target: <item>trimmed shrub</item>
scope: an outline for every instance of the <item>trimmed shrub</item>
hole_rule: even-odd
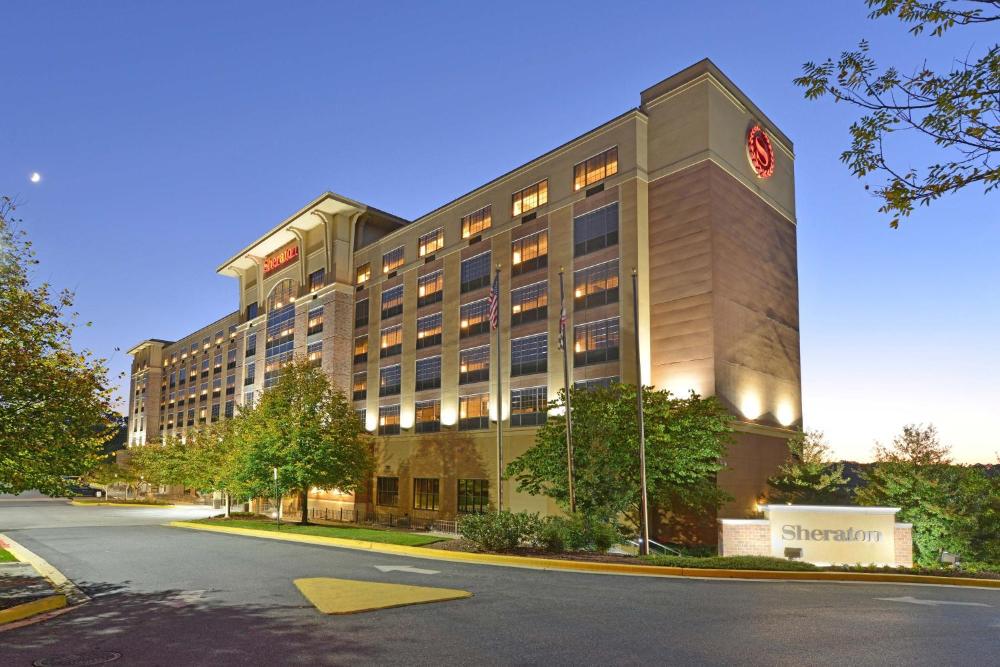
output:
[[[461,518],[458,529],[462,537],[474,543],[483,550],[492,551],[510,551],[525,543],[537,542],[541,521],[537,513],[502,511],[468,515]]]
[[[539,532],[538,545],[550,552],[591,550],[603,553],[620,541],[621,537],[613,521],[577,513],[567,517],[546,517]]]
[[[706,569],[772,570],[783,571],[812,571],[821,569],[810,563],[765,556],[693,557],[666,555],[651,555],[644,558],[648,563],[659,566]]]

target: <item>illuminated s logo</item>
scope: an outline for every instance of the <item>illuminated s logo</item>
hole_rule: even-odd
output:
[[[755,124],[750,128],[747,138],[747,156],[757,175],[761,178],[768,178],[774,173],[774,154],[771,142],[763,128]]]

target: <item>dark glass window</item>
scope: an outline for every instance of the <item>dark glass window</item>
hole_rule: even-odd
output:
[[[398,285],[382,292],[381,299],[381,315],[382,319],[387,319],[398,315],[403,312],[403,285]]]
[[[311,273],[308,278],[309,288],[309,292],[316,292],[324,286],[325,274],[325,270],[321,268]]]
[[[421,433],[440,431],[441,405],[439,400],[415,401],[415,431]]]
[[[619,359],[619,317],[577,325],[574,329],[574,365],[578,366],[615,360]]]
[[[366,326],[369,322],[369,300],[367,298],[356,301],[355,305],[355,316],[354,327],[359,327]]]
[[[489,506],[489,480],[483,479],[458,479],[458,511],[464,513],[478,513],[485,512]]]
[[[578,257],[618,243],[618,202],[609,205],[574,218],[574,256]]]
[[[398,477],[377,477],[377,483],[376,504],[382,506],[394,507],[398,506],[399,498],[399,481]]]
[[[416,360],[416,378],[415,391],[439,388],[441,384],[441,356],[434,356]]]
[[[232,418],[234,415],[234,401],[230,400],[226,402],[224,408],[224,414],[225,418]]]
[[[547,319],[547,283],[543,281],[516,289],[511,292],[511,325],[515,326],[524,323]]]
[[[489,303],[489,299],[482,299],[461,306],[460,311],[460,338],[463,338],[488,332],[490,326],[488,317]]]
[[[461,286],[460,291],[464,293],[489,285],[490,277],[491,253],[486,252],[465,260],[461,264]]]
[[[254,302],[247,305],[246,310],[246,320],[252,320],[258,316],[258,309],[259,307],[257,302]]]
[[[543,333],[535,335],[511,339],[511,377],[542,372],[547,371],[547,333]]]
[[[514,276],[547,266],[548,230],[543,230],[534,234],[512,241],[511,272]]]
[[[252,385],[255,381],[255,363],[252,362],[245,365],[245,376],[244,385]]]
[[[257,337],[256,333],[252,333],[247,336],[247,339],[245,357],[250,357],[256,355],[256,343]]]
[[[419,349],[441,344],[442,333],[442,313],[438,313],[417,319],[417,335],[416,348]]]
[[[510,422],[511,426],[539,425],[545,423],[547,416],[547,386],[511,390]]]
[[[440,480],[435,478],[416,478],[413,480],[414,486],[414,501],[413,505],[414,509],[427,510],[439,510],[439,490]]]
[[[488,345],[460,350],[459,365],[459,384],[466,384],[476,382],[488,381],[489,377],[489,357],[490,349]]]
[[[320,367],[322,362],[322,348],[323,344],[322,340],[307,344],[307,359],[313,367]]]
[[[574,389],[581,391],[587,391],[595,389],[611,387],[609,386],[620,382],[620,376],[611,376],[608,377],[581,380],[574,382]]]
[[[385,396],[396,395],[400,393],[401,385],[401,367],[398,363],[393,365],[380,368],[379,387],[379,396]]]

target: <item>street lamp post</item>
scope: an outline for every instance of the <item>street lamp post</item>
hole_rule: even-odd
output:
[[[275,492],[275,523],[280,529],[280,503],[278,481],[278,467],[273,467],[273,476]]]
[[[649,533],[645,446],[642,373],[639,325],[638,284],[637,271],[633,267],[632,274],[634,317],[636,371],[637,399],[637,407],[639,434],[639,456],[641,493],[640,506],[640,542],[639,549],[640,555],[649,555]]]

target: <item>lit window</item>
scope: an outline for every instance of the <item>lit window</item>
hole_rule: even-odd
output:
[[[307,335],[313,335],[323,331],[323,324],[324,318],[323,307],[308,310],[307,321]]]
[[[618,259],[578,270],[574,274],[574,310],[580,310],[609,303],[617,303],[619,299],[619,284]]]
[[[515,326],[524,323],[540,320],[547,318],[547,283],[543,281],[516,289],[511,292],[511,325]]]
[[[371,267],[370,263],[365,263],[356,268],[356,284],[362,284],[371,279]]]
[[[366,335],[355,338],[354,347],[354,362],[355,364],[367,362],[368,356],[368,337]]]
[[[422,432],[435,432],[440,431],[441,407],[440,400],[417,401],[415,403],[415,431],[419,433]]]
[[[442,313],[438,313],[417,319],[417,338],[416,347],[419,349],[440,344],[442,332]]]
[[[402,346],[402,325],[395,326],[386,328],[381,330],[380,337],[380,358],[383,358],[400,354]]]
[[[367,396],[367,372],[360,372],[353,375],[352,400],[364,400]]]
[[[307,359],[312,366],[318,367],[321,365],[322,355],[322,349],[323,341],[317,341],[307,345]]]
[[[384,254],[382,261],[382,272],[387,273],[391,272],[403,265],[405,260],[404,255],[404,247],[400,246]]]
[[[443,294],[443,272],[439,270],[419,277],[417,283],[418,307],[422,307],[437,302],[441,301]]]
[[[444,231],[442,227],[419,237],[418,242],[418,256],[423,257],[434,253],[444,246]]]
[[[617,145],[574,166],[574,190],[577,191],[617,173],[618,169],[618,150]]]
[[[490,349],[488,345],[460,350],[459,361],[459,384],[466,384],[470,383],[488,381],[489,377],[489,357]]]
[[[512,267],[511,272],[514,276],[547,266],[548,234],[547,230],[543,230],[534,234],[512,241]]]
[[[378,413],[378,435],[397,435],[400,431],[400,408],[399,404],[380,406]]]
[[[482,393],[473,395],[461,396],[459,400],[459,430],[469,430],[484,429],[489,427],[489,393]]]
[[[381,295],[381,319],[387,319],[403,313],[403,285],[400,285],[384,290]]]
[[[548,184],[547,179],[528,187],[512,195],[512,216],[517,216],[543,205],[547,203],[547,194]]]
[[[460,338],[466,337],[488,332],[489,330],[489,324],[488,315],[489,303],[489,299],[483,299],[460,306]]]
[[[309,275],[308,279],[310,292],[316,292],[324,286],[325,270],[321,268]]]
[[[468,238],[478,234],[491,227],[491,206],[487,206],[477,211],[465,216],[461,219],[462,229],[462,238]]]
[[[574,365],[579,366],[617,360],[619,356],[619,317],[577,325],[574,329]]]

